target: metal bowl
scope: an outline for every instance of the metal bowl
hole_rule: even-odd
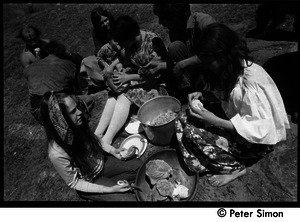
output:
[[[149,100],[142,105],[138,111],[138,118],[142,125],[145,131],[147,137],[150,143],[157,145],[169,145],[172,137],[175,132],[175,120],[172,120],[161,125],[153,126],[147,124],[148,122],[153,120],[154,118],[163,113],[170,111],[177,113],[181,110],[181,105],[180,101],[173,97],[169,96],[159,96]]]
[[[150,192],[151,190],[149,181],[145,173],[146,169],[146,164],[151,160],[159,159],[164,161],[169,164],[172,168],[176,169],[180,169],[184,178],[184,181],[182,181],[182,185],[186,186],[189,190],[189,195],[187,198],[180,200],[183,201],[188,201],[192,200],[196,192],[197,185],[198,179],[198,174],[192,173],[194,172],[189,171],[182,158],[178,158],[178,156],[176,150],[172,149],[165,149],[167,150],[159,151],[150,156],[144,163],[139,170],[137,175],[135,184],[140,187],[142,188],[142,192],[136,190],[135,193],[138,201],[151,201],[150,196]]]

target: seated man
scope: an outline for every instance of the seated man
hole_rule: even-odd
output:
[[[49,43],[49,39],[41,39],[40,36],[41,32],[36,28],[30,25],[26,25],[22,27],[18,36],[19,37],[25,42],[25,48],[22,52],[20,57],[21,63],[24,69],[27,65],[28,65],[40,58],[43,57],[47,56],[47,53],[43,50],[48,43]]]
[[[194,47],[201,34],[202,30],[210,24],[217,22],[214,18],[207,14],[197,12],[191,15],[190,4],[179,3],[175,4],[153,4],[153,13],[159,17],[159,23],[169,30],[169,36],[171,43],[168,47],[168,52],[172,62],[168,64],[166,68],[173,71],[179,87],[177,90],[177,96],[181,101],[187,98],[187,94],[193,90],[193,83],[197,79],[193,77],[194,70],[184,71],[188,69],[195,68],[200,62],[194,52]]]
[[[63,92],[70,94],[75,94],[76,78],[76,74],[78,66],[76,68],[76,63],[72,62],[69,54],[68,54],[64,45],[56,41],[50,41],[44,49],[50,54],[44,58],[40,59],[29,65],[24,69],[24,74],[27,80],[29,90],[30,98],[31,112],[35,119],[40,122],[40,115],[39,111],[41,99],[45,93],[50,91]],[[93,97],[86,95],[77,96],[82,99],[85,105],[88,107],[93,105]]]

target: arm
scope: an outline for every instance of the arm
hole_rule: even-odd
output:
[[[195,55],[191,57],[180,61],[175,65],[174,69],[178,68],[182,70],[192,66],[201,64],[201,62],[199,58],[197,58],[199,57]]]
[[[193,117],[200,122],[210,127],[214,127],[218,128],[223,129],[231,133],[236,133],[235,127],[234,126],[230,120],[227,120],[220,118],[209,111],[202,106],[200,108],[196,106],[196,108],[193,104],[193,101],[198,99],[200,100],[204,100],[206,95],[200,92],[196,92],[188,95],[189,103],[189,111],[192,117]]]
[[[30,64],[34,61],[35,61],[36,58],[35,57],[31,52],[27,51],[28,52],[23,51],[20,56],[21,66],[22,64],[23,68],[27,67]]]
[[[85,192],[107,193],[119,192],[123,192],[128,190],[128,187],[126,186],[117,185],[110,187],[105,186],[92,183],[86,181],[80,178],[79,177],[78,173],[71,165],[71,161],[69,156],[60,148],[62,152],[59,152],[49,145],[49,157],[53,165],[59,174],[64,180],[70,188]],[[52,144],[55,146],[55,143]],[[58,146],[57,143],[56,146]]]
[[[200,110],[190,105],[189,107],[189,111],[192,117],[193,117],[200,122],[205,124],[206,126],[211,127],[219,128],[220,129],[225,130],[230,133],[236,133],[236,130],[234,126],[230,120],[226,120],[219,117],[215,115],[211,112],[203,108]]]
[[[157,37],[156,37],[152,39],[153,50],[162,58],[158,59],[153,58],[144,68],[149,68],[151,73],[154,74],[155,74],[161,70],[167,70],[170,66],[171,62],[172,63],[167,51],[167,50],[161,38]]]

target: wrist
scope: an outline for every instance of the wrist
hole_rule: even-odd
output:
[[[103,187],[103,191],[102,189],[103,193],[112,193],[113,191],[113,187],[105,187],[107,186]]]
[[[159,63],[159,70],[162,69],[167,69],[167,62],[163,62]]]

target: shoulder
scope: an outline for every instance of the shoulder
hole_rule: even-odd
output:
[[[263,68],[263,67],[255,63],[253,63],[247,67],[244,68],[244,73],[243,75],[239,77],[238,81],[234,89],[233,90],[232,95],[238,96],[242,98],[246,95],[253,95],[264,94],[265,90],[269,89],[271,85],[275,84],[274,83],[271,79],[271,78]]]
[[[259,65],[255,63],[253,63],[250,65],[245,67],[244,70],[244,74],[243,78],[249,82],[256,83],[263,83],[267,78],[268,80],[269,76],[262,66]]]
[[[36,60],[35,56],[29,51],[24,49],[21,53],[20,56],[21,63],[23,67],[25,67],[32,63],[32,62]]]
[[[55,141],[50,141],[48,145],[48,155],[51,160],[52,161],[56,159],[62,158],[66,158],[68,159],[70,158],[67,153],[63,150],[63,148],[58,145]]]
[[[187,28],[193,28],[194,26],[195,20],[197,23],[197,27],[202,30],[203,29],[207,26],[211,24],[216,22],[215,18],[208,14],[199,12],[194,12],[189,18],[187,24]]]

